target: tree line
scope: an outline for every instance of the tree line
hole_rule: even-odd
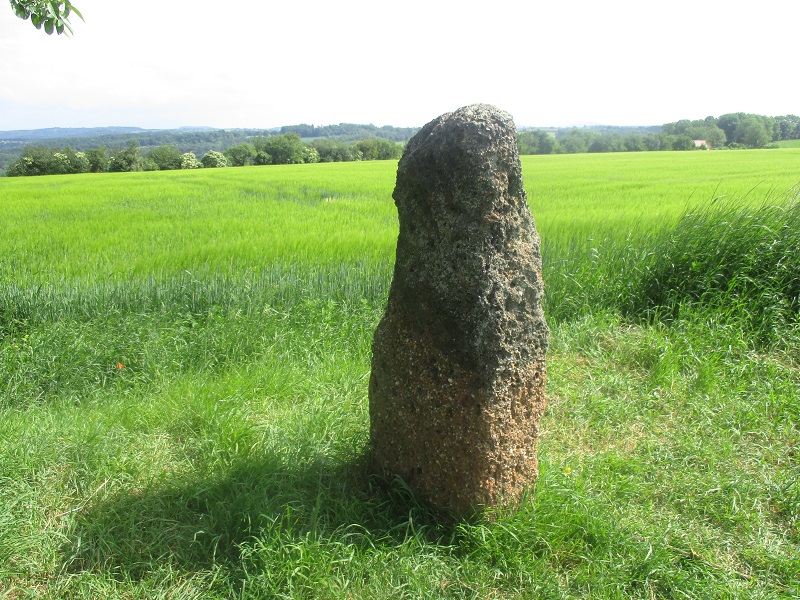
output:
[[[137,140],[131,140],[127,146],[109,150],[105,145],[78,151],[67,145],[60,149],[44,145],[29,145],[24,148],[20,157],[10,165],[7,171],[7,176],[26,176],[110,172],[126,172],[266,165],[373,160],[398,160],[404,146],[392,140],[381,138],[363,139],[351,142],[327,138],[320,138],[305,144],[297,133],[292,131],[268,137],[258,136],[249,141],[243,141],[222,151],[208,150],[200,158],[193,152],[183,152],[174,144],[163,144],[144,151]]]
[[[405,142],[417,132],[420,128],[410,127],[400,127],[386,126],[378,127],[372,124],[362,125],[342,123],[336,125],[317,126],[306,124],[284,126],[279,129],[281,134],[292,132],[297,134],[304,138],[334,138],[344,141],[354,141],[372,138],[388,139],[397,142]]]
[[[518,138],[520,154],[544,154],[567,153],[684,150],[730,148],[768,148],[778,141],[800,139],[800,117],[792,115],[774,117],[745,113],[729,113],[716,117],[710,116],[700,120],[683,120],[662,125],[660,131],[619,133],[591,128],[578,128],[560,129],[554,132],[537,129],[520,132]]]
[[[323,134],[336,140],[336,144],[326,144],[318,139],[304,139],[308,143],[313,142],[320,152],[322,161],[359,159],[358,148],[353,149],[351,144],[338,143],[365,140],[373,137],[400,142],[407,140],[418,129],[342,123],[337,125],[320,127],[301,125],[270,129],[237,129],[183,128],[175,130],[146,130],[120,127],[106,128],[36,130],[29,131],[0,132],[0,175],[7,171],[11,164],[18,160],[29,145],[42,145],[54,147],[50,153],[68,148],[76,152],[85,152],[104,146],[111,154],[128,146],[130,142],[136,141],[143,154],[158,146],[176,146],[183,153],[191,152],[197,157],[202,157],[211,150],[222,152],[245,143],[253,144],[255,140],[289,132],[308,131],[318,134]],[[369,148],[360,148],[364,158],[370,159],[376,152]],[[380,154],[386,154],[385,148]]]
[[[236,166],[399,159],[404,143],[417,129],[345,124],[318,127],[302,124],[283,127],[280,134],[264,130],[226,130],[181,132],[148,132],[136,134],[135,139],[112,136],[71,140],[61,148],[38,144],[26,146],[5,172],[10,176],[17,176],[97,172],[146,171]],[[537,129],[522,131],[517,135],[520,154],[542,154],[682,150],[730,148],[766,148],[778,141],[800,139],[800,117],[793,115],[774,117],[745,113],[730,113],[717,117],[710,116],[700,120],[683,120],[654,127],[592,127],[549,130]],[[127,146],[87,145],[94,141],[128,139]],[[186,144],[207,148],[201,153],[186,149]],[[367,135],[365,139],[347,141],[348,136]],[[301,135],[312,139],[305,143]],[[335,137],[317,137],[322,134]]]

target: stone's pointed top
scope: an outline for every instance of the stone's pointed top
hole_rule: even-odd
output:
[[[433,185],[439,192],[433,196],[457,199],[463,209],[480,211],[489,208],[486,201],[498,193],[514,196],[518,202],[525,203],[526,199],[522,181],[515,126],[510,114],[488,104],[472,104],[442,115],[426,124],[408,143],[399,163],[394,197],[402,217],[403,206],[434,200],[430,194],[417,194],[415,181],[424,181]],[[495,177],[498,173],[507,178],[510,186],[505,191],[497,187]]]
[[[513,124],[513,118],[509,113],[489,104],[483,103],[478,103],[465,106],[444,115],[439,118],[449,118],[454,117],[463,119],[476,121],[481,120],[499,119]]]
[[[507,137],[513,138],[516,147],[516,129],[512,115],[489,104],[472,104],[442,115],[423,126],[419,132],[408,141],[406,154],[412,154],[419,146],[424,145],[428,137],[438,135],[448,139],[448,143],[453,141],[451,135],[458,131],[464,132],[484,130],[489,130],[493,132],[492,139]],[[463,146],[464,139],[455,140]]]

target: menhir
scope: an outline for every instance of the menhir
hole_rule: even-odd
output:
[[[465,107],[429,122],[410,141],[399,163],[394,194],[400,225],[394,274],[385,314],[375,332],[369,394],[371,444],[376,469],[388,477],[399,476],[436,507],[450,511],[455,517],[466,517],[490,508],[516,503],[538,475],[537,442],[540,422],[545,405],[546,355],[549,333],[542,310],[543,288],[539,237],[525,197],[516,140],[516,130],[510,114],[482,104]]]

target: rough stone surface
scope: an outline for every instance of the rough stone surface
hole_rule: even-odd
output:
[[[525,197],[513,120],[509,114],[487,105],[471,105],[431,121],[411,139],[400,162],[394,194],[400,225],[394,275],[384,316],[375,332],[369,393],[372,451],[376,469],[388,476],[398,475],[434,505],[465,517],[486,508],[515,503],[537,477],[537,440],[540,420],[545,407],[546,351],[550,334],[543,315],[540,240]]]

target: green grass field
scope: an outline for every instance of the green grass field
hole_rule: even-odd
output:
[[[345,163],[196,171],[0,179],[0,598],[796,598],[800,593],[800,212],[797,201],[800,149],[760,151],[543,156],[522,158],[526,189],[543,242],[548,319],[553,330],[539,480],[527,503],[486,523],[442,524],[397,481],[385,488],[367,470],[367,394],[371,336],[382,312],[391,275],[398,220],[391,198],[396,162]]]

